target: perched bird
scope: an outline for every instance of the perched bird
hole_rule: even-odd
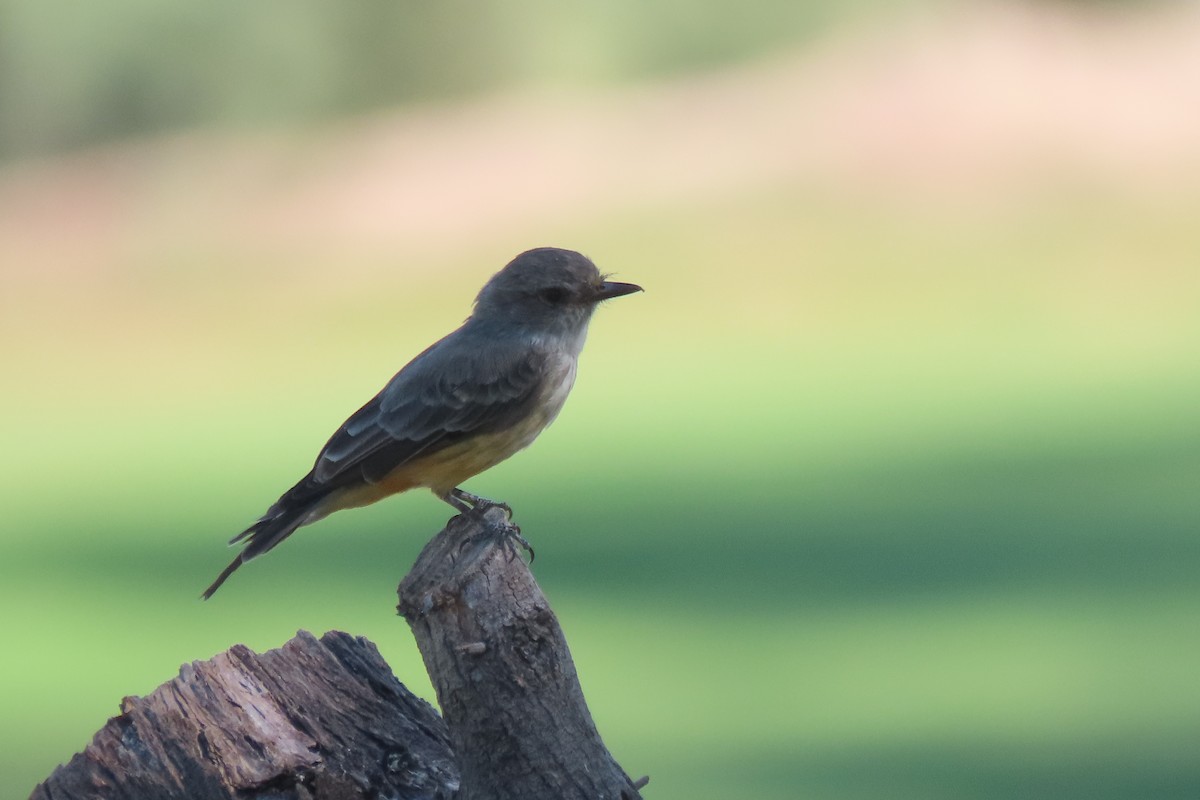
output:
[[[256,522],[229,542],[246,542],[243,550],[202,595],[207,600],[241,564],[275,547],[298,528],[321,519],[338,510],[362,506],[415,487],[426,487],[460,512],[487,501],[458,488],[461,483],[528,446],[559,413],[575,379],[577,362],[593,311],[601,301],[641,291],[638,285],[607,281],[590,260],[578,252],[554,248],[539,248],[520,254],[487,282],[476,298],[473,312],[462,326],[418,355],[333,434],[318,456],[311,471],[283,495]]]

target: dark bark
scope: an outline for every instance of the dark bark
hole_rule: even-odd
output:
[[[407,691],[369,641],[334,631],[318,640],[304,631],[282,648],[259,655],[240,645],[207,661],[183,666],[180,675],[143,698],[125,698],[119,716],[110,719],[89,745],[35,789],[30,800],[247,800],[258,798],[277,800],[350,800],[385,797],[411,800],[453,797],[459,778],[443,722],[429,705]]]
[[[599,736],[585,702],[570,654],[558,622],[523,560],[515,555],[505,510],[492,505],[457,517],[427,546],[399,588],[399,609],[411,626],[437,694],[458,760],[462,783],[459,800],[630,800],[640,797],[636,786],[610,755]]]

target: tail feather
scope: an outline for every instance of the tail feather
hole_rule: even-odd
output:
[[[312,521],[311,512],[323,497],[316,497],[307,502],[288,508],[283,498],[277,503],[261,518],[248,528],[230,540],[231,545],[246,542],[245,546],[241,553],[228,565],[202,595],[202,599],[208,600],[232,574],[244,563],[268,551],[280,543],[298,528]]]
[[[236,569],[242,565],[243,561],[241,554],[239,554],[220,574],[214,582],[206,589],[202,595],[202,600],[208,600],[220,587]]]

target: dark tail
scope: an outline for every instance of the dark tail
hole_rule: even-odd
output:
[[[311,496],[300,502],[290,499],[302,483],[287,493],[269,509],[267,513],[251,526],[230,540],[230,545],[245,541],[246,545],[242,551],[221,573],[202,595],[202,599],[208,600],[234,572],[244,563],[276,546],[297,529],[312,520],[308,516],[326,495]]]
[[[202,600],[208,600],[236,569],[242,565],[243,561],[243,557],[240,553],[220,574],[216,580],[206,589],[202,595]]]

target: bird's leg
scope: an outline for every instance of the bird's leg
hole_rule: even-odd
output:
[[[475,508],[485,508],[494,506],[502,508],[511,520],[512,510],[508,503],[493,501],[470,493],[458,488],[454,488],[441,498],[462,513]]]
[[[466,513],[471,510],[472,506],[466,499],[460,498],[459,494],[468,494],[457,489],[453,489],[445,494],[439,495],[439,498],[454,508],[460,513]],[[469,495],[472,499],[479,500]]]

